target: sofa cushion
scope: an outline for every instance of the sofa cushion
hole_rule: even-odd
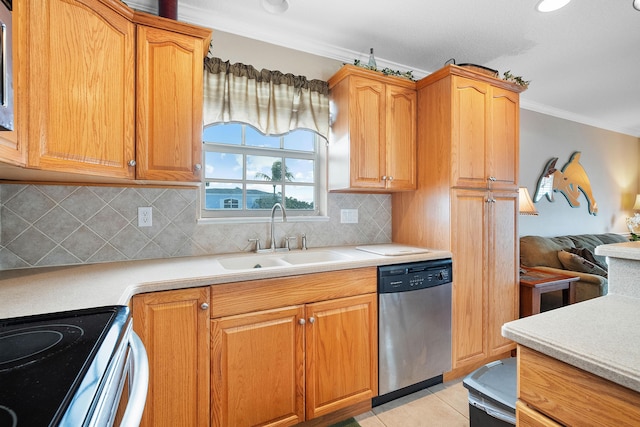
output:
[[[602,264],[596,257],[592,251],[586,248],[579,247],[577,248],[570,248],[566,251],[575,254],[596,265],[602,269],[606,271],[608,270],[608,266],[606,262]]]
[[[566,236],[573,241],[576,248],[585,248],[589,250],[593,253],[596,247],[603,244],[617,243],[629,241],[628,238],[622,235],[611,233],[606,233],[602,234],[587,234]],[[594,255],[599,264],[606,265],[606,257]]]
[[[566,270],[575,271],[598,275],[599,276],[607,277],[607,271],[601,268],[596,264],[576,254],[564,250],[562,251],[558,251],[557,255],[560,261]]]
[[[538,236],[525,236],[520,238],[520,250],[521,264],[528,267],[545,266],[562,269],[564,268],[560,262],[557,255],[558,251],[576,247],[568,237],[560,237],[550,238]]]

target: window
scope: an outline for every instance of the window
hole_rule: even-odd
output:
[[[204,179],[202,203],[202,217],[264,217],[277,201],[285,207],[289,215],[318,215],[319,187],[319,146],[324,139],[314,132],[304,129],[298,129],[281,136],[264,135],[250,125],[238,123],[225,123],[206,126],[203,133],[204,147]]]

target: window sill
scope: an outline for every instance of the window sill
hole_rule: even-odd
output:
[[[228,217],[224,218],[200,218],[196,221],[198,225],[215,224],[238,224],[261,223],[267,223],[271,222],[270,217]],[[331,218],[327,216],[287,216],[286,222],[294,223],[301,222],[328,222]],[[275,219],[276,222],[282,222],[279,214]]]

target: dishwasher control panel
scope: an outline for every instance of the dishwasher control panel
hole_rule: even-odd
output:
[[[439,260],[434,260],[411,263],[382,266],[378,268],[378,293],[388,293],[410,291],[436,286],[452,282],[452,263],[451,259],[441,259]]]

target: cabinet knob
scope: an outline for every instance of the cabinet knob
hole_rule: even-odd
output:
[[[136,161],[134,160],[129,160],[128,165],[128,166],[132,167],[136,166]]]
[[[304,318],[300,318],[302,319],[298,319],[300,320],[298,321],[300,325],[304,325],[306,322]]]
[[[202,169],[202,165],[200,164],[195,164],[194,167],[195,171],[200,171]]]
[[[493,182],[497,181],[497,178],[492,176],[490,176],[489,179],[489,181]]]
[[[389,176],[388,179],[389,181],[393,181],[394,177],[393,179],[393,176]]]
[[[313,324],[315,322],[315,318],[314,317],[310,317],[308,321],[309,321],[309,323]]]
[[[387,180],[387,176],[383,176],[381,177],[382,181],[386,181]]]
[[[209,308],[209,304],[205,302],[206,303],[202,303],[200,307],[203,310],[207,310]]]

